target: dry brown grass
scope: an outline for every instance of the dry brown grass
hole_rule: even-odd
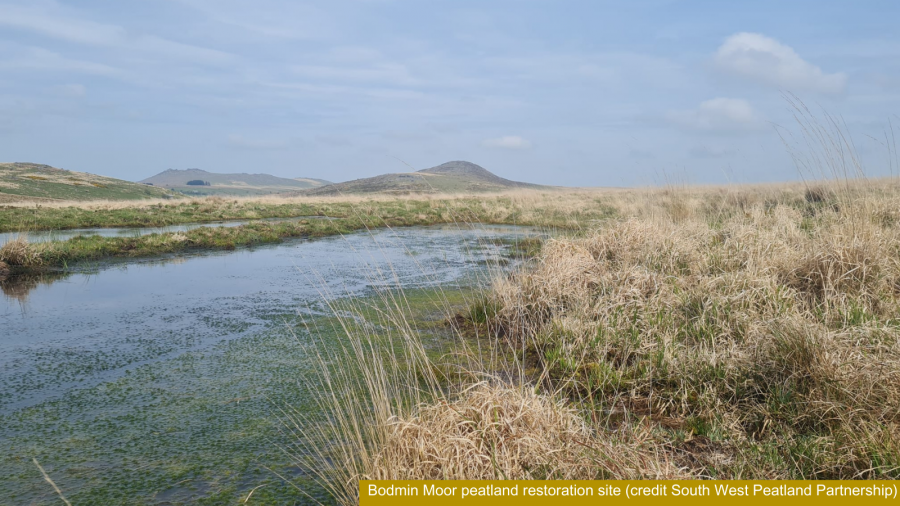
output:
[[[21,235],[7,242],[0,247],[0,262],[11,265],[33,265],[38,266],[41,264],[39,251],[34,248],[29,247],[29,243],[26,236]]]
[[[95,210],[149,208],[156,206],[168,206],[189,203],[215,206],[225,203],[234,203],[250,205],[257,203],[268,204],[345,203],[360,204],[371,202],[379,202],[431,200],[453,200],[469,198],[488,199],[499,197],[528,198],[539,198],[543,195],[557,193],[552,190],[514,190],[509,192],[468,194],[417,194],[403,195],[381,194],[353,194],[337,196],[287,196],[278,194],[258,196],[230,196],[186,197],[180,200],[165,199],[72,201],[52,200],[36,198],[32,201],[26,200],[7,203],[11,207],[28,207],[61,208],[72,207]],[[586,194],[608,193],[618,191],[614,189],[573,189],[569,190],[560,190],[564,193],[571,192]]]
[[[328,429],[308,434],[301,416],[288,417],[298,440],[318,442],[305,450],[317,456],[303,465],[318,471],[340,503],[355,504],[358,479],[625,478],[900,478],[900,226],[900,188],[892,181],[842,182],[839,186],[826,183],[732,187],[642,189],[624,192],[530,195],[485,203],[487,213],[555,212],[577,223],[567,235],[546,241],[539,256],[511,275],[497,275],[487,293],[470,302],[467,323],[452,319],[468,335],[455,337],[462,361],[454,362],[455,374],[427,354],[401,300],[388,299],[382,321],[344,327],[349,343],[341,355],[326,358],[330,394],[322,409],[330,413]],[[613,210],[604,221],[584,222],[578,207],[598,200]],[[380,344],[368,327],[398,329],[398,340]],[[362,371],[362,380],[353,380],[347,371]],[[453,202],[434,201],[452,210]]]
[[[689,476],[656,454],[631,441],[618,441],[622,434],[597,435],[574,409],[549,396],[536,394],[528,388],[479,382],[456,394],[455,400],[423,405],[407,418],[394,418],[387,421],[385,441],[374,458],[365,479],[385,480],[396,479],[451,479],[474,480],[500,479],[683,479]]]
[[[573,400],[596,413],[602,427],[618,426],[621,412],[637,413],[658,422],[658,443],[688,452],[682,440],[698,435],[717,444],[727,457],[694,454],[689,463],[696,473],[732,477],[854,478],[897,477],[900,473],[900,235],[892,215],[900,201],[892,189],[864,184],[816,193],[823,198],[685,192],[681,206],[673,206],[677,191],[653,202],[637,202],[630,218],[624,218],[579,238],[550,240],[535,265],[513,277],[496,280],[488,303],[494,315],[490,324],[500,334],[527,347],[550,384],[568,391]]]

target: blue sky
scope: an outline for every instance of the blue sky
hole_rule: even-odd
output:
[[[891,119],[900,137],[900,2],[754,1],[446,1],[336,0],[313,2],[267,0],[23,1],[0,1],[0,161],[29,161],[138,181],[168,168],[199,168],[219,172],[264,172],[287,177],[319,177],[337,181],[429,167],[450,160],[469,160],[508,178],[548,184],[587,186],[632,186],[676,180],[697,183],[781,181],[800,177],[777,129],[803,140],[782,93],[794,93],[818,115],[825,110],[846,125],[870,176],[891,171],[884,139]]]

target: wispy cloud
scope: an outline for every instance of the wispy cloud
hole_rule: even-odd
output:
[[[0,3],[0,25],[36,32],[43,35],[72,42],[88,44],[105,45],[114,44],[124,38],[126,32],[121,27],[84,20],[60,14],[61,6],[54,2],[34,2],[27,7],[19,5]]]
[[[501,136],[503,137],[489,138],[482,141],[482,146],[490,148],[496,148],[514,150],[523,150],[530,149],[534,146],[531,142],[519,136]]]
[[[683,110],[669,111],[666,115],[666,119],[672,124],[691,129],[711,131],[738,131],[759,130],[764,124],[747,100],[721,97],[702,102],[697,109],[689,110]]]
[[[297,40],[324,39],[336,37],[338,30],[332,16],[327,10],[314,5],[310,2],[283,2],[276,0],[257,0],[252,6],[241,0],[174,0],[201,13],[214,22],[228,26],[232,33],[235,27],[242,32],[274,39]]]
[[[832,94],[841,93],[846,89],[847,75],[839,72],[830,74],[823,72],[821,68],[804,60],[790,47],[772,38],[760,34],[744,32],[732,35],[720,46],[714,57],[715,65],[724,71],[765,84],[796,92],[811,91]]]
[[[110,9],[105,2],[65,0],[0,0],[0,124],[13,125],[16,135],[0,135],[0,152],[25,161],[86,159],[82,167],[128,178],[128,171],[157,172],[173,159],[240,172],[263,156],[272,171],[294,172],[302,146],[302,161],[327,172],[328,179],[357,178],[397,169],[386,152],[423,167],[454,159],[470,159],[502,173],[514,162],[518,178],[542,182],[631,184],[649,176],[640,174],[692,156],[698,180],[721,177],[710,169],[719,157],[764,179],[779,176],[785,156],[776,135],[768,135],[767,121],[786,125],[791,119],[775,88],[793,92],[856,125],[893,114],[900,104],[900,70],[889,57],[900,54],[900,36],[862,10],[808,12],[811,28],[794,31],[780,20],[809,10],[795,5],[762,6],[751,33],[726,4],[620,3],[585,2],[577,11],[535,1],[526,9],[511,9],[500,3],[362,1],[216,0],[167,0],[129,4],[128,9]],[[900,4],[885,4],[883,19],[900,14]],[[681,35],[648,40],[646,33]],[[119,151],[97,160],[91,153]]]
[[[195,63],[220,64],[230,61],[233,57],[225,52],[170,40],[156,36],[140,34],[133,35],[121,26],[101,23],[83,19],[56,2],[50,1],[34,2],[27,7],[0,3],[0,25],[33,32],[44,36],[69,42],[112,48],[117,50],[154,56],[171,60],[190,61]]]
[[[57,53],[43,48],[35,47],[16,48],[0,47],[0,54],[7,53],[0,61],[0,69],[19,70],[48,71],[66,72],[110,76],[121,75],[121,71],[108,65],[79,59],[68,58]]]

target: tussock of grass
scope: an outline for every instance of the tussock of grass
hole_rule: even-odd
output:
[[[497,479],[684,479],[687,475],[649,451],[641,451],[637,445],[616,441],[617,437],[599,437],[574,410],[549,396],[536,394],[526,388],[480,382],[459,393],[455,400],[423,406],[407,418],[394,418],[388,421],[385,441],[373,460],[367,479],[457,479],[474,480]]]
[[[821,199],[808,197],[804,186],[744,188],[685,188],[623,193],[603,201],[613,216],[528,248],[527,263],[513,274],[497,274],[487,292],[477,295],[455,316],[448,315],[459,351],[451,365],[428,355],[406,318],[401,296],[382,321],[346,326],[347,350],[323,361],[333,393],[322,409],[330,414],[327,428],[310,437],[299,418],[291,418],[307,445],[303,468],[315,469],[341,503],[354,504],[358,479],[620,478],[685,477],[811,479],[900,478],[900,234],[894,214],[900,201],[895,185],[859,182],[838,187],[822,183]],[[396,329],[398,340],[379,344],[366,327]],[[362,371],[363,382],[349,379],[348,370]]]
[[[489,479],[493,478],[570,479],[618,478],[682,478],[690,476],[642,442],[648,437],[644,431],[595,432],[577,410],[552,393],[537,393],[529,386],[492,373],[503,361],[475,349],[450,330],[454,353],[436,355],[421,341],[416,322],[410,319],[407,297],[402,291],[384,290],[377,310],[351,306],[331,307],[346,338],[339,347],[314,346],[318,385],[324,386],[317,412],[325,414],[323,419],[310,419],[305,413],[288,409],[283,412],[285,440],[294,442],[285,448],[301,468],[318,477],[340,504],[356,504],[359,479]],[[436,300],[440,312],[450,314],[445,300]]]
[[[31,246],[24,235],[7,242],[0,247],[0,263],[8,270],[10,265],[15,266],[33,266],[37,267],[43,265],[43,260],[39,252]]]
[[[839,206],[821,206],[812,218],[790,202],[744,202],[742,212],[707,214],[708,205],[686,205],[673,212],[666,200],[640,217],[618,221],[581,238],[550,241],[530,269],[495,283],[489,298],[496,316],[488,323],[528,349],[552,384],[568,392],[571,399],[599,419],[598,429],[620,426],[623,412],[656,422],[656,445],[678,447],[692,458],[684,462],[699,474],[740,478],[895,478],[900,476],[900,283],[900,229],[886,225],[879,211],[896,205],[896,198],[863,193]],[[693,452],[683,443],[697,436],[718,446],[717,458]]]

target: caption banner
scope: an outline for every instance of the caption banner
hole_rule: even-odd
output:
[[[595,504],[599,501],[634,504],[675,505],[688,505],[718,504],[723,501],[751,504],[771,503],[798,506],[805,504],[897,504],[898,488],[896,482],[886,481],[670,481],[657,480],[635,481],[504,481],[500,480],[482,481],[360,481],[360,506],[429,504],[508,505],[566,504],[581,505]]]

